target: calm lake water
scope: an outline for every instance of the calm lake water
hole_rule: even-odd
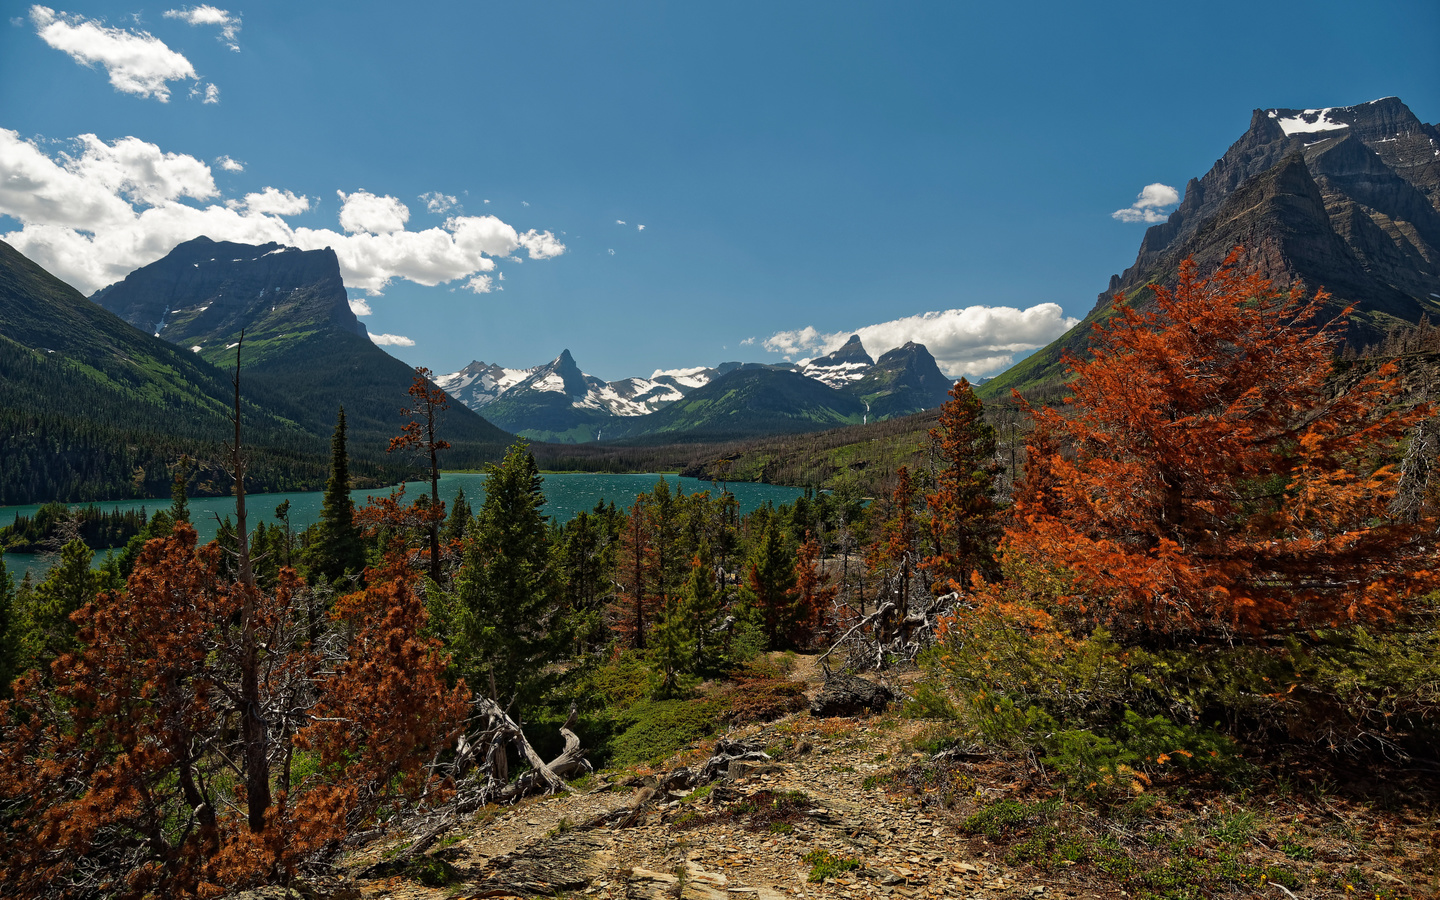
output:
[[[707,490],[718,494],[718,486],[706,481],[672,475],[567,473],[544,475],[545,514],[565,522],[579,512],[592,510],[601,499],[625,509],[663,477],[673,489],[689,494]],[[290,525],[297,532],[318,520],[324,493],[247,494],[247,512],[252,528],[260,522],[275,522],[274,509],[285,500],[290,500]],[[234,500],[230,497],[190,498],[191,519],[202,543],[212,540],[223,517],[234,517]],[[777,505],[790,502],[802,494],[802,489],[762,484],[732,482],[726,487],[736,496],[742,515],[771,501]],[[441,476],[439,492],[448,505],[462,488],[468,501],[477,512],[484,496],[483,473],[450,473]],[[4,563],[17,582],[27,570],[38,579],[54,561],[54,556],[23,554],[3,554]],[[142,506],[149,512],[170,506],[167,499],[96,502],[100,509],[139,510]],[[0,526],[12,524],[16,515],[33,516],[39,505],[0,507]],[[386,496],[391,488],[351,492],[357,507],[365,504],[371,496]],[[428,491],[428,484],[410,483],[406,486],[407,499]]]

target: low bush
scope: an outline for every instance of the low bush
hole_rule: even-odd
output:
[[[656,762],[694,742],[713,734],[717,726],[719,707],[714,701],[698,700],[662,700],[637,703],[617,716],[618,735],[610,742],[611,764],[622,767]]]

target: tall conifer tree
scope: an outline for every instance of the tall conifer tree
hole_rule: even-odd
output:
[[[484,502],[475,524],[466,539],[462,567],[456,579],[455,593],[467,659],[463,664],[479,689],[487,692],[493,677],[497,701],[504,702],[514,695],[527,702],[540,683],[540,673],[559,645],[553,628],[559,594],[549,546],[549,530],[541,509],[545,501],[535,460],[524,440],[511,445],[502,463],[488,467]]]
[[[347,432],[345,413],[341,406],[332,440],[332,461],[316,535],[307,552],[311,577],[328,582],[362,571],[365,563],[364,550],[360,532],[354,520],[354,509],[348,472]]]

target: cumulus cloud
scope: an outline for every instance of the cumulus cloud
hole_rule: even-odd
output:
[[[1151,224],[1167,221],[1169,211],[1165,207],[1171,207],[1179,203],[1181,198],[1179,192],[1175,188],[1159,183],[1152,183],[1144,187],[1130,207],[1118,210],[1112,213],[1112,218],[1128,223],[1141,222]]]
[[[309,209],[311,204],[307,196],[293,194],[290,190],[283,191],[268,186],[258,193],[247,193],[242,200],[226,200],[226,206],[232,209],[242,209],[255,213],[283,216],[296,215]]]
[[[33,5],[28,12],[37,34],[47,45],[65,53],[81,64],[92,66],[99,64],[106,69],[111,84],[116,90],[168,102],[170,96],[169,81],[198,80],[195,69],[187,58],[147,32],[135,32],[103,25],[100,21],[56,11],[42,5]]]
[[[241,18],[227,11],[208,5],[202,5],[191,8],[166,10],[163,14],[165,18],[179,19],[193,26],[219,26],[221,30],[218,39],[233,51],[239,52],[238,35],[241,28]]]
[[[352,202],[363,194],[360,206],[342,209],[340,229],[294,227],[283,218],[309,209],[309,198],[272,187],[222,202],[208,164],[191,156],[164,152],[157,146],[132,137],[108,143],[90,134],[76,138],[73,152],[50,155],[14,131],[0,127],[0,215],[15,218],[22,227],[0,237],[58,277],[87,294],[123,278],[133,270],[161,258],[179,243],[203,235],[216,239],[258,244],[272,241],[305,249],[334,248],[346,287],[378,294],[395,278],[430,286],[492,272],[497,258],[513,258],[523,247],[531,259],[547,259],[564,253],[566,248],[550,231],[521,232],[494,216],[451,216],[440,226],[418,231],[403,231],[403,203],[361,191],[343,197]]]
[[[410,347],[415,346],[415,341],[405,336],[390,334],[372,334],[368,334],[373,343],[384,346],[401,346]]]
[[[214,161],[223,170],[231,172],[243,172],[245,167],[243,162],[232,159],[231,157],[222,155]]]
[[[357,316],[372,315],[373,309],[365,299],[360,297],[350,297],[348,300],[349,306],[353,314]]]
[[[743,339],[739,342],[741,346],[749,346],[754,345],[757,339],[757,338],[753,336]]]
[[[812,326],[775,333],[761,342],[764,348],[789,358],[804,354],[823,355],[839,349],[852,334],[858,334],[867,351],[875,358],[910,341],[924,345],[950,377],[988,375],[1013,363],[1014,354],[1044,346],[1078,323],[1078,319],[1064,316],[1058,304],[1044,303],[1022,310],[1010,307],[971,307],[930,312],[853,329],[824,333]]]
[[[464,286],[476,294],[485,293],[489,293],[497,289],[491,276],[484,274],[478,274],[471,277]]]
[[[428,192],[419,196],[418,199],[425,202],[427,211],[433,214],[444,214],[457,207],[458,203],[457,197],[439,192]]]
[[[644,231],[646,227],[644,224],[637,224],[637,231]]]
[[[205,104],[219,104],[219,89],[214,83],[207,83],[204,87],[204,98],[202,102]]]
[[[396,198],[389,196],[377,196],[362,189],[347,196],[342,190],[336,192],[342,203],[339,220],[342,227],[348,232],[367,232],[371,234],[387,234],[403,230],[410,214],[408,207]]]

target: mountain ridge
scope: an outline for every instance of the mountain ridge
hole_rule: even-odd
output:
[[[1212,269],[1236,246],[1247,247],[1247,262],[1282,289],[1297,283],[1332,294],[1331,313],[1355,305],[1345,338],[1355,347],[1375,342],[1392,326],[1440,315],[1440,129],[1420,121],[1399,98],[1389,97],[1354,106],[1301,110],[1282,108],[1253,110],[1249,127],[1202,176],[1188,181],[1183,199],[1165,222],[1148,227],[1132,265],[1112,278],[1084,319],[1063,336],[979,388],[985,399],[1006,398],[1011,388],[1054,394],[1064,376],[1063,354],[1080,356],[1087,352],[1091,328],[1111,313],[1116,295],[1137,303],[1149,303],[1148,283],[1173,285],[1181,260],[1193,256],[1203,273]]]
[[[250,245],[199,238],[179,244],[165,257],[96,292],[91,299],[134,325],[210,360],[226,359],[244,329],[246,384],[291,399],[307,431],[328,435],[339,407],[345,407],[352,454],[377,461],[384,459],[390,438],[399,432],[416,370],[375,345],[351,309],[334,250],[301,251],[275,244]],[[471,468],[498,458],[513,438],[458,402],[442,413],[442,430],[452,445],[446,464]]]

